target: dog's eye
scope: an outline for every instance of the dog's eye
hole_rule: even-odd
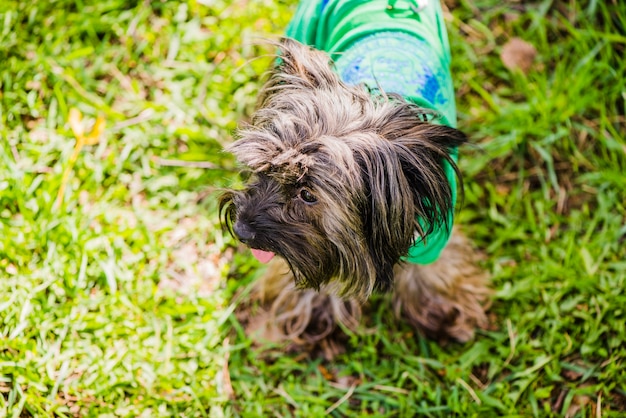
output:
[[[317,200],[315,196],[308,190],[304,188],[299,192],[299,196],[304,202],[309,203],[315,203]]]

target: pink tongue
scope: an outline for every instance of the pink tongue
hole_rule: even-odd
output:
[[[256,259],[262,263],[267,263],[273,258],[275,254],[272,252],[265,251],[256,249],[251,249],[251,251],[253,255]]]

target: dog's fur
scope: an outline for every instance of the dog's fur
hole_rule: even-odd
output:
[[[483,306],[488,294],[484,274],[476,265],[476,257],[468,242],[456,230],[438,262],[428,265],[403,263],[401,259],[420,236],[425,241],[435,228],[445,228],[453,210],[452,192],[442,165],[445,160],[459,173],[449,154],[451,149],[464,143],[467,139],[459,130],[429,122],[437,115],[397,96],[343,83],[333,70],[328,55],[285,38],[280,44],[280,57],[260,95],[259,106],[250,125],[239,131],[239,139],[228,149],[254,173],[245,190],[225,192],[220,201],[220,209],[231,232],[250,247],[274,252],[281,257],[274,261],[258,284],[256,296],[270,307],[271,321],[284,338],[312,340],[324,338],[338,321],[353,328],[361,312],[359,305],[375,291],[395,289],[394,310],[428,335],[466,341],[472,337],[474,328],[487,324]]]

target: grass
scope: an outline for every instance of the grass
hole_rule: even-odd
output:
[[[283,352],[282,347],[255,348],[232,313],[239,293],[257,273],[258,265],[219,230],[214,190],[238,182],[232,158],[220,151],[239,120],[249,114],[266,60],[254,59],[267,51],[252,45],[255,38],[282,33],[295,4],[264,0],[127,2],[122,0],[29,2],[8,0],[0,8],[0,416],[444,416],[622,416],[626,410],[626,191],[626,8],[622,2],[535,2],[457,1],[448,20],[461,128],[479,145],[465,149],[461,164],[466,176],[466,197],[459,221],[484,253],[496,292],[490,312],[491,326],[469,344],[441,346],[415,335],[408,325],[391,318],[385,296],[374,301],[362,333],[349,335],[346,352],[330,361]],[[528,74],[505,68],[499,54],[512,37],[520,37],[535,47],[538,53]]]

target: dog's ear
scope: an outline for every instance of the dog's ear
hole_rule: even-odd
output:
[[[451,156],[459,146],[467,142],[465,133],[453,128],[431,122],[437,117],[436,113],[400,99],[391,97],[391,102],[393,106],[384,117],[385,122],[379,129],[379,135],[391,142],[394,152],[401,164],[404,176],[409,184],[416,217],[422,220],[420,224],[416,222],[415,229],[420,236],[425,238],[438,226],[448,225],[448,218],[454,209],[453,192],[449,177],[456,177],[462,195],[462,178],[457,166]]]
[[[450,154],[466,141],[466,136],[456,129],[424,121],[433,117],[433,113],[401,100],[386,107],[384,115],[378,119],[384,122],[377,127],[379,141],[360,157],[370,202],[365,203],[364,224],[371,255],[378,262],[377,285],[381,290],[390,285],[393,275],[393,267],[415,242],[417,236],[426,239],[437,228],[447,228],[454,209],[453,193],[448,174],[456,176],[462,185],[458,169]]]
[[[456,191],[452,188],[458,186],[462,196],[462,178],[457,166],[451,155],[461,145],[466,141],[465,135],[458,130],[447,126],[425,123],[407,132],[406,136],[397,137],[393,142],[394,149],[403,169],[403,173],[407,181],[413,203],[415,217],[414,230],[424,240],[437,228],[442,227],[447,228],[454,209],[453,197]],[[451,178],[456,178],[457,182],[451,184]]]

